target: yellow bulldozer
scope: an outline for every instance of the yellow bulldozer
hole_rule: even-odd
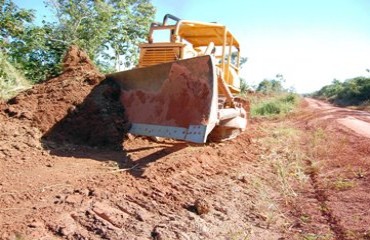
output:
[[[139,63],[137,67],[131,70],[111,74],[106,77],[113,80],[119,84],[121,89],[120,100],[124,107],[128,119],[131,123],[130,133],[137,135],[151,136],[178,139],[198,143],[204,143],[208,139],[212,141],[221,141],[233,138],[246,129],[247,123],[247,114],[245,102],[237,96],[240,92],[240,80],[238,76],[240,68],[240,44],[225,26],[215,23],[182,20],[168,13],[164,18],[162,23],[152,23],[150,29],[147,43],[139,45],[140,49]],[[167,39],[163,40],[163,33],[168,34]],[[156,36],[162,37],[158,42]]]

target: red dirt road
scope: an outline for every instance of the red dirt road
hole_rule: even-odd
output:
[[[325,103],[321,101],[309,98],[306,99],[306,100],[311,108],[315,110],[315,111],[319,111],[322,116],[321,119],[327,119],[338,123],[350,129],[356,133],[365,137],[370,138],[370,113],[367,112],[348,109],[341,108],[332,106],[331,104]]]
[[[370,145],[369,130],[370,118],[369,113],[365,112],[335,107],[329,104],[313,99],[306,99],[306,110],[302,111],[295,120],[295,124],[305,132],[306,140],[302,140],[306,149],[308,156],[307,164],[312,186],[315,192],[314,196],[318,202],[318,207],[327,224],[330,228],[332,234],[330,239],[370,239]],[[306,192],[300,196],[302,205],[310,200],[310,196]],[[312,205],[311,209],[316,208]]]

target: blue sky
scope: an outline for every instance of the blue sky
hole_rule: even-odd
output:
[[[242,56],[248,57],[248,61],[244,67],[241,74],[249,84],[256,84],[265,78],[272,78],[279,73],[283,74],[286,79],[286,85],[295,87],[297,91],[302,93],[316,90],[329,83],[335,78],[342,80],[349,78],[369,74],[364,70],[370,67],[370,0],[226,0],[184,0],[180,1],[170,0],[152,0],[153,5],[157,8],[156,20],[160,22],[166,13],[170,13],[182,19],[221,23],[227,26],[239,40],[241,46]],[[43,0],[15,0],[17,4],[22,7],[36,9],[39,15],[48,15],[43,6]]]

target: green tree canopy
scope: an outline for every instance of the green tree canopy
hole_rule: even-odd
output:
[[[0,49],[7,61],[18,69],[23,72],[26,78],[34,82],[42,81],[59,73],[61,60],[69,45],[75,44],[87,52],[91,59],[104,71],[114,71],[115,67],[122,65],[128,67],[136,65],[138,53],[137,43],[145,39],[149,28],[149,24],[154,20],[155,9],[149,0],[46,0],[45,4],[55,15],[55,22],[44,22],[39,26],[33,23],[34,15],[33,11],[18,8],[12,0],[0,0]]]
[[[324,98],[328,100],[336,103],[340,105],[359,105],[370,101],[370,78],[366,77],[358,77],[349,79],[343,82],[337,81],[339,80],[334,79],[332,83],[328,85],[323,87],[318,91],[313,94],[316,97]]]
[[[34,11],[22,9],[16,6],[12,0],[0,0],[0,46],[2,51],[5,51],[12,38],[21,37],[24,33],[27,23],[31,23],[34,18]]]
[[[284,91],[284,89],[280,80],[273,79],[267,80],[269,79],[264,79],[264,80],[260,82],[256,90],[256,91],[264,93],[279,93]]]
[[[86,51],[91,58],[101,67],[106,66],[114,67],[123,64],[128,67],[136,64],[138,50],[137,45],[139,41],[143,41],[147,35],[148,31],[149,25],[154,19],[155,9],[152,5],[149,0],[48,0],[48,6],[54,10],[57,18],[57,21],[54,34],[54,40],[59,41],[68,45],[72,43],[76,44]],[[113,65],[108,63],[113,61]],[[124,60],[121,59],[124,55]]]

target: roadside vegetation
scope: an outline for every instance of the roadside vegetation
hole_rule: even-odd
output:
[[[118,0],[102,1],[78,0],[45,0],[45,5],[54,15],[52,20],[44,20],[40,23],[35,23],[35,10],[19,8],[13,0],[0,1],[0,84],[1,98],[8,98],[15,94],[26,86],[49,79],[59,74],[61,70],[61,61],[68,47],[73,44],[77,45],[86,52],[102,72],[108,72],[118,68],[127,68],[136,64],[138,53],[137,44],[145,39],[147,35],[147,27],[154,19],[155,9],[149,0],[136,0],[122,1]]]
[[[313,93],[313,97],[324,100],[326,100],[340,106],[358,106],[370,109],[370,77],[357,77],[355,78],[348,79],[343,82],[338,81],[340,80],[335,80],[329,85],[325,86],[318,91]]]
[[[313,171],[317,175],[320,170],[320,166],[318,162],[315,158],[319,156],[316,153],[322,145],[321,138],[317,140],[316,132],[305,132],[290,121],[283,118],[278,121],[263,121],[259,127],[265,134],[256,140],[261,147],[261,151],[258,164],[260,168],[269,169],[270,174],[256,179],[261,187],[256,189],[262,192],[270,187],[272,188],[267,194],[269,197],[267,202],[269,207],[262,213],[268,217],[266,221],[273,227],[278,225],[278,221],[282,222],[280,227],[284,228],[290,239],[305,240],[318,239],[323,240],[334,239],[334,236],[329,227],[313,227],[321,216],[320,205],[307,209],[302,206],[309,206],[308,202],[313,200],[306,197],[307,189],[314,188],[312,181]],[[308,141],[311,148],[302,147],[302,142]],[[263,202],[263,194],[258,198]]]
[[[13,65],[9,63],[4,55],[0,52],[0,99],[7,99],[14,95],[14,94],[18,92],[26,89],[30,87],[30,84],[20,72],[20,71],[16,69]]]
[[[267,117],[282,116],[294,110],[300,102],[300,96],[290,89],[285,89],[282,83],[285,81],[282,74],[278,74],[275,79],[266,79],[259,83],[254,93],[248,93],[244,96],[250,101],[251,107],[250,113],[252,117]]]
[[[284,115],[292,111],[298,104],[300,100],[299,96],[294,93],[281,93],[273,95],[257,96],[252,96],[250,100],[251,100],[251,117],[266,116],[264,117]]]

